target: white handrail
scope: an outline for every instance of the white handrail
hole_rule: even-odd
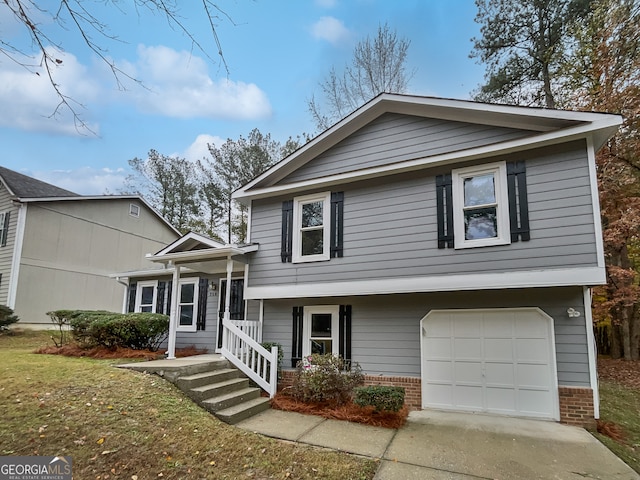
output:
[[[236,325],[244,321],[230,320],[223,319],[223,337],[221,353],[226,358],[269,394],[272,399],[277,389],[277,371],[278,347],[273,346],[270,352],[263,347],[259,343]]]

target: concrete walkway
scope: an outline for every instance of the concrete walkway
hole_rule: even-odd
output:
[[[268,410],[238,424],[238,427],[271,437],[355,454],[382,460],[374,480],[421,479],[447,480],[480,479],[563,479],[639,480],[640,476],[624,463],[584,429],[549,422],[481,415],[427,411],[412,412],[406,425],[397,431],[278,410]]]

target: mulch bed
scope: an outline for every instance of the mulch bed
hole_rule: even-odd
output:
[[[119,347],[112,349],[105,347],[101,347],[83,348],[75,344],[67,344],[60,347],[52,346],[41,347],[34,352],[40,354],[48,354],[61,355],[73,357],[86,357],[98,359],[136,359],[155,360],[161,358],[165,358],[163,354],[157,351],[143,350],[137,350]],[[176,357],[183,357],[197,355],[207,353],[206,350],[191,346],[186,348],[176,349]]]
[[[337,406],[333,406],[322,403],[307,403],[298,401],[286,394],[278,392],[271,401],[271,406],[276,409],[320,416],[325,418],[353,422],[379,427],[395,429],[400,428],[406,421],[408,414],[408,410],[406,406],[398,412],[375,412],[373,407],[361,407],[353,403]]]

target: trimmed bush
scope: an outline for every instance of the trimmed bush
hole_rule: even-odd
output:
[[[369,386],[356,388],[355,391],[354,403],[362,407],[373,406],[376,412],[398,412],[404,405],[405,390],[401,387],[376,385],[378,386]]]
[[[0,330],[5,330],[9,328],[9,326],[19,321],[19,317],[15,315],[12,309],[5,305],[0,305]]]
[[[124,348],[157,350],[159,346],[167,337],[169,326],[169,316],[153,313],[133,313],[119,314],[105,311],[65,310],[49,312],[49,315],[64,319],[70,326],[75,341],[83,347],[102,346],[109,348],[126,347]]]
[[[324,402],[334,405],[341,405],[351,400],[354,388],[365,381],[359,364],[345,361],[342,357],[329,354],[322,355],[314,354],[304,358],[297,366],[296,372],[291,389],[292,396],[302,402]]]

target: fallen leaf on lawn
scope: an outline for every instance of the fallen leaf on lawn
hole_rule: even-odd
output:
[[[49,425],[44,425],[40,427],[39,428],[39,433],[43,433],[45,431],[48,426]]]
[[[136,475],[132,475],[131,480],[138,480],[138,476]]]
[[[209,465],[215,466],[216,464],[216,462],[215,461],[211,461],[210,460]]]
[[[161,477],[163,477],[163,473],[161,472],[156,476]]]
[[[108,405],[107,408],[109,410],[113,410],[114,407],[112,405]]]
[[[117,452],[119,450],[115,449],[113,450],[106,450],[100,453],[103,455],[105,455]]]
[[[103,438],[102,436],[96,443],[99,445],[103,444],[105,440],[104,436]]]

